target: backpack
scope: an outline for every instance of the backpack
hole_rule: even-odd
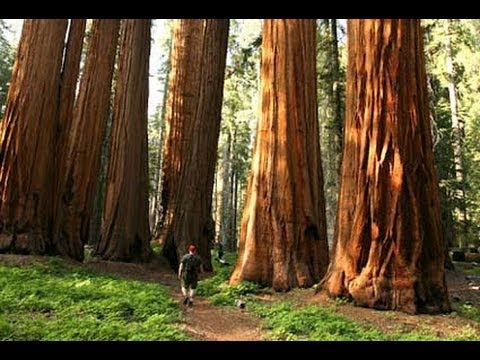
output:
[[[189,254],[185,257],[184,262],[184,268],[185,274],[191,275],[192,274],[196,271],[196,260],[194,255],[193,254]]]

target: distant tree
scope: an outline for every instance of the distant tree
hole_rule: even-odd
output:
[[[67,20],[58,20],[31,19],[25,20],[10,86],[4,117],[0,126],[0,252],[31,254],[48,254],[53,252],[51,240],[52,203],[55,139],[62,59]]]
[[[150,45],[150,35],[151,19],[123,19],[121,29],[119,63],[114,104],[107,176],[101,236],[95,253],[106,260],[127,261],[146,261],[151,256],[149,223],[148,222],[148,185],[147,132],[148,88]]]
[[[347,99],[341,186],[332,261],[322,284],[331,297],[343,296],[353,299],[357,305],[380,309],[400,310],[409,313],[436,313],[450,310],[444,270],[444,244],[441,230],[437,175],[434,167],[422,35],[419,20],[378,19],[368,20],[348,20],[348,46]]]
[[[456,191],[456,198],[458,199],[457,216],[460,226],[459,230],[460,234],[458,238],[460,247],[464,247],[466,243],[468,231],[467,212],[465,190],[465,177],[463,153],[464,133],[464,122],[460,115],[458,100],[458,92],[457,88],[458,76],[454,60],[455,52],[452,45],[453,19],[446,19],[444,24],[445,30],[446,69],[448,84],[449,101],[450,105],[452,131],[453,137],[452,145],[454,154],[455,172],[455,177],[457,182]]]
[[[159,238],[162,224],[161,197],[162,192],[161,190],[162,172],[163,154],[162,149],[165,137],[166,127],[165,123],[168,91],[168,80],[171,68],[172,38],[172,31],[168,31],[170,34],[163,41],[162,48],[165,53],[162,64],[159,70],[159,80],[163,83],[162,100],[157,106],[154,116],[154,120],[149,123],[151,130],[149,128],[149,170],[151,182],[150,207],[150,225],[152,233],[152,237],[155,239]],[[166,25],[172,30],[171,27],[173,20],[167,20]]]
[[[5,106],[10,80],[12,73],[13,64],[15,59],[15,53],[16,49],[9,43],[6,37],[6,33],[9,29],[3,19],[0,19],[0,119],[2,118]]]
[[[197,245],[199,255],[203,258],[206,271],[212,270],[210,249],[214,239],[214,225],[212,217],[212,193],[221,115],[221,110],[229,23],[227,19],[178,20],[174,26],[174,33],[166,119],[167,124],[164,148],[162,187],[162,228],[160,237],[164,239],[163,255],[167,257],[172,268],[177,269],[179,259],[185,252],[189,242]]]
[[[320,19],[318,23],[317,59],[318,83],[318,97],[322,154],[324,177],[324,186],[327,220],[327,231],[329,242],[333,241],[333,237],[339,188],[343,125],[344,117],[344,93],[345,73],[344,68],[340,66],[340,57],[337,30],[337,19]]]
[[[226,67],[224,98],[222,109],[222,122],[219,142],[216,184],[214,195],[214,215],[217,227],[217,242],[221,242],[227,251],[235,251],[237,246],[237,236],[243,205],[243,201],[250,168],[252,150],[251,145],[257,110],[259,67],[259,50],[261,35],[261,20],[232,20],[230,25],[228,55],[230,60]]]
[[[76,101],[70,133],[71,139],[68,146],[64,172],[65,176],[62,180],[60,186],[60,202],[56,215],[55,238],[59,253],[81,261],[84,253],[83,246],[88,240],[90,220],[99,170],[102,138],[109,114],[111,87],[117,44],[120,19],[94,19],[92,26],[84,69],[80,83],[79,93]]]
[[[480,247],[480,241],[480,130],[480,104],[478,100],[480,77],[478,66],[480,62],[480,19],[465,19],[461,20],[455,19],[454,24],[459,34],[452,38],[452,45],[458,46],[463,45],[455,58],[457,79],[457,87],[459,98],[459,109],[464,125],[464,135],[462,144],[465,176],[464,181],[466,200],[468,232],[467,245],[471,247]]]
[[[442,232],[444,236],[445,252],[445,267],[448,269],[455,269],[449,254],[450,247],[456,246],[456,229],[454,216],[455,204],[456,183],[455,176],[455,159],[452,144],[451,117],[450,109],[447,105],[448,101],[448,89],[441,86],[441,80],[434,70],[438,61],[438,54],[439,44],[444,43],[435,33],[438,28],[438,23],[441,19],[432,19],[428,20],[422,20],[425,45],[427,80],[430,114],[432,126],[433,146],[433,150],[439,184],[439,198]]]
[[[478,69],[480,58],[480,35],[478,31],[480,22],[478,19],[426,19],[422,21],[426,32],[427,71],[430,81],[430,89],[433,94],[433,112],[435,120],[435,156],[439,175],[442,211],[442,224],[445,228],[446,237],[450,245],[463,247],[480,245],[479,233],[480,229],[479,162],[480,147],[479,134],[480,103],[478,101],[478,84],[480,80]]]
[[[265,20],[263,29],[261,70],[262,112],[258,123],[251,170],[241,228],[238,260],[229,283],[237,284],[245,279],[283,291],[296,287],[308,287],[319,281],[326,271],[328,259],[322,168],[317,115],[315,54],[315,20],[276,20]]]

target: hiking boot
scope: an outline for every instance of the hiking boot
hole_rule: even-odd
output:
[[[186,296],[183,302],[183,305],[188,305],[189,303],[189,298],[187,297]]]

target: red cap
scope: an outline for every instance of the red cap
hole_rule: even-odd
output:
[[[188,247],[188,251],[191,252],[195,252],[196,250],[196,246],[192,244]]]

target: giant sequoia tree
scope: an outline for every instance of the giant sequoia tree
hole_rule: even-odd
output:
[[[323,182],[317,115],[315,55],[315,20],[281,20],[265,20],[263,31],[261,77],[262,101],[262,113],[258,124],[254,154],[241,227],[239,257],[230,282],[235,285],[243,280],[248,280],[272,287],[277,290],[288,290],[294,287],[308,287],[319,281],[326,271],[328,260]]]
[[[94,19],[92,26],[84,69],[76,102],[70,132],[70,137],[65,164],[65,169],[60,173],[65,174],[61,180],[59,187],[60,195],[56,215],[55,238],[56,246],[60,252],[78,260],[83,260],[83,244],[87,241],[96,183],[99,171],[102,136],[108,119],[112,79],[117,45],[119,25],[120,21],[116,19]]]
[[[202,47],[202,20],[175,20],[173,24],[173,38],[172,43],[167,101],[165,120],[166,124],[166,132],[163,147],[162,181],[161,188],[161,225],[160,235],[161,241],[165,241],[164,235],[171,223],[173,215],[175,196],[179,182],[180,176],[184,170],[187,132],[185,128],[194,122],[195,111],[198,100],[201,55]]]
[[[55,157],[54,181],[53,204],[53,213],[57,214],[59,206],[61,202],[61,185],[64,178],[65,164],[67,158],[69,141],[72,141],[70,130],[72,125],[74,105],[80,67],[80,63],[86,24],[86,19],[71,19],[70,23],[67,42],[65,48],[61,76],[61,84],[59,98],[58,119],[56,129],[56,148],[52,155]],[[71,255],[68,250],[68,246],[62,242],[55,242],[56,253],[67,257]],[[53,218],[54,227],[59,225],[55,217]]]
[[[51,239],[51,230],[53,179],[56,123],[64,42],[67,25],[67,20],[52,20],[37,19],[25,20],[8,96],[5,113],[0,130],[0,251],[4,252],[45,254],[52,252]]]
[[[438,186],[433,160],[422,37],[419,20],[378,20],[348,20],[348,48],[347,97],[341,189],[339,199],[333,258],[324,281],[324,287],[331,296],[345,296],[353,299],[357,305],[381,309],[400,310],[409,313],[425,312],[432,313],[450,310],[445,280],[443,241],[440,225]]]
[[[97,254],[108,260],[147,260],[151,254],[148,215],[148,185],[147,136],[148,81],[149,71],[150,37],[151,19],[124,19],[122,23],[120,39],[120,49],[118,75],[116,86],[109,154],[109,160],[107,174],[101,237],[96,250]]]
[[[209,244],[214,240],[214,226],[211,210],[213,183],[220,124],[229,21],[225,19],[184,19],[175,22],[166,119],[166,137],[164,145],[164,156],[162,186],[162,206],[163,210],[161,240],[164,244],[163,253],[168,259],[173,268],[177,267],[179,257],[183,255],[189,242],[198,246],[199,255],[203,258],[206,271],[212,269]]]

